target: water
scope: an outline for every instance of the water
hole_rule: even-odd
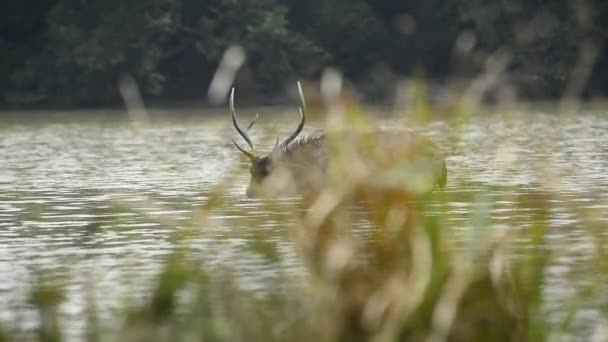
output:
[[[195,255],[210,265],[234,269],[244,288],[265,291],[272,280],[286,275],[302,275],[303,269],[294,256],[288,228],[277,224],[276,214],[261,203],[243,198],[249,175],[243,158],[230,143],[233,130],[226,115],[179,115],[172,119],[157,119],[146,125],[133,125],[118,114],[84,112],[49,120],[10,117],[0,120],[0,299],[0,323],[30,328],[35,323],[27,304],[28,290],[38,271],[51,271],[68,279],[68,299],[61,309],[72,328],[82,327],[87,287],[93,284],[103,318],[112,319],[110,312],[149,287],[149,282],[159,270],[163,257],[171,252],[173,235],[185,229],[197,229],[199,233],[191,242]],[[592,244],[576,211],[588,209],[597,214],[592,218],[599,226],[608,223],[608,115],[588,112],[571,115],[557,115],[537,111],[506,116],[481,114],[457,121],[435,121],[415,129],[435,139],[447,156],[451,219],[455,237],[465,240],[471,235],[470,214],[483,198],[479,194],[489,195],[492,226],[500,228],[517,221],[517,229],[525,229],[531,225],[531,209],[516,205],[514,197],[550,188],[560,194],[552,200],[549,243],[561,252],[547,272],[552,281],[547,293],[558,298],[566,296],[587,280],[583,275],[572,283],[570,274],[585,273],[584,265],[593,252]],[[261,148],[273,146],[275,129],[284,137],[294,125],[298,115],[288,112],[281,116],[262,116],[251,135]],[[228,176],[233,177],[221,194],[230,205],[213,209],[211,226],[198,226],[194,219],[217,185]],[[379,126],[404,126],[408,119],[379,119]],[[312,121],[305,132],[318,131],[320,123]],[[297,202],[281,203],[285,210],[296,210]],[[600,235],[608,240],[608,231],[601,231]],[[252,112],[243,111],[242,120]],[[487,192],[488,185],[497,190]]]

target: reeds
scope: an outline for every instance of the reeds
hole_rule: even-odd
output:
[[[313,202],[287,207],[279,202],[262,201],[260,205],[268,208],[278,229],[285,230],[304,269],[300,277],[284,276],[265,294],[241,289],[228,264],[221,268],[207,266],[192,255],[187,246],[189,239],[201,236],[217,224],[211,212],[230,206],[233,199],[224,195],[229,179],[215,190],[194,214],[188,230],[181,230],[174,236],[175,250],[166,260],[149,293],[137,295],[144,298],[143,302],[126,307],[120,314],[121,325],[109,328],[100,323],[97,311],[94,284],[89,285],[86,340],[93,341],[445,341],[541,341],[570,338],[577,334],[574,317],[580,309],[599,296],[602,274],[608,274],[601,228],[591,220],[593,212],[580,213],[582,225],[594,243],[593,272],[598,272],[596,282],[576,292],[562,319],[558,323],[547,320],[546,307],[553,299],[546,295],[547,271],[555,251],[550,250],[546,240],[552,202],[561,195],[542,186],[524,191],[507,187],[499,190],[489,186],[473,195],[458,192],[467,184],[450,183],[447,190],[424,195],[416,194],[394,182],[370,184],[358,176],[357,154],[349,148],[358,138],[358,128],[368,127],[371,121],[356,107],[348,107],[328,116],[328,128],[352,127],[352,141],[332,141],[334,183]],[[4,331],[0,340],[21,340],[60,341],[64,335],[57,310],[65,292],[60,287],[41,280],[33,286],[31,303],[38,313],[38,333]],[[516,219],[502,222],[500,230],[491,223],[490,208],[504,196],[516,206],[527,208],[531,224],[522,228]],[[467,233],[464,239],[455,239],[449,203],[455,198],[473,203],[466,225]],[[372,226],[369,238],[361,239],[356,227],[363,220]],[[268,252],[264,235],[247,238],[261,250]],[[260,219],[242,218],[240,225],[258,225]],[[608,306],[604,305],[599,311],[605,320]],[[453,104],[453,111],[463,111],[461,104]],[[432,113],[431,109],[425,108],[418,113]],[[375,142],[368,140],[371,152]]]

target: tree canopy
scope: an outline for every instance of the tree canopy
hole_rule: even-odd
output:
[[[584,91],[589,95],[604,95],[608,85],[608,61],[601,47],[608,34],[608,2],[597,0],[574,1],[560,0],[501,0],[490,2],[477,0],[187,0],[7,0],[0,3],[0,47],[4,54],[0,62],[1,90],[0,105],[17,107],[44,104],[71,106],[93,106],[117,103],[120,98],[116,82],[125,74],[133,75],[146,98],[180,100],[202,98],[225,50],[236,43],[247,52],[246,64],[238,77],[248,78],[257,91],[263,94],[277,94],[294,78],[315,78],[328,66],[338,67],[350,81],[364,89],[385,81],[372,78],[379,68],[397,76],[421,75],[440,80],[452,77],[469,77],[481,71],[490,55],[500,54],[508,57],[507,69],[521,88],[522,97],[559,97],[566,91],[572,71],[584,60],[594,65]]]

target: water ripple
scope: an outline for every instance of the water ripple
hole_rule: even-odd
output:
[[[0,308],[13,308],[25,302],[34,269],[52,270],[65,277],[69,291],[68,302],[62,308],[74,326],[81,326],[86,287],[93,278],[102,316],[130,294],[147,288],[162,265],[163,258],[172,251],[175,234],[185,230],[190,237],[186,244],[211,267],[231,268],[245,288],[262,291],[275,279],[288,274],[291,278],[304,275],[306,269],[298,261],[288,233],[294,211],[300,210],[295,200],[267,203],[244,199],[248,176],[239,153],[227,142],[232,131],[226,118],[167,122],[136,131],[120,123],[88,122],[38,125],[25,123],[2,126],[0,185],[0,277],[5,280],[0,285]],[[533,203],[522,206],[513,198],[547,188],[559,190],[559,196],[550,200],[548,244],[561,252],[547,272],[553,280],[547,292],[566,298],[576,284],[559,280],[587,261],[593,249],[586,231],[581,228],[581,210],[591,213],[586,219],[601,225],[608,222],[608,120],[600,115],[586,114],[560,118],[546,113],[516,116],[510,121],[491,115],[480,115],[456,127],[446,122],[419,128],[434,138],[445,151],[449,170],[448,190],[449,220],[456,243],[465,241],[476,224],[472,217],[482,194],[491,196],[487,216],[493,229],[529,229],[538,210]],[[204,226],[195,219],[219,182],[231,175],[236,165],[236,175],[221,195],[230,206],[213,209]],[[257,127],[253,137],[263,146],[273,146],[271,130]],[[373,227],[363,220],[355,229],[362,239],[372,238]],[[0,309],[0,323],[17,319],[14,311]],[[263,247],[251,246],[260,239],[266,243]],[[279,125],[279,131],[289,131],[291,126]],[[22,316],[32,315],[26,308],[22,308]],[[602,233],[608,240],[608,230]],[[515,241],[524,245],[530,241]]]

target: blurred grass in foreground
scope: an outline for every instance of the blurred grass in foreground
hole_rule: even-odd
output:
[[[574,333],[573,318],[582,305],[599,290],[594,283],[576,293],[561,322],[547,322],[543,309],[551,299],[544,295],[546,271],[552,255],[545,242],[552,199],[560,194],[540,188],[509,199],[518,205],[528,208],[533,218],[531,226],[519,230],[515,219],[505,224],[505,231],[499,231],[491,227],[489,207],[500,198],[492,188],[464,200],[475,203],[468,222],[468,237],[462,246],[456,246],[447,218],[450,193],[439,193],[418,197],[399,187],[379,188],[341,178],[304,211],[275,215],[274,220],[287,227],[301,262],[306,266],[305,283],[287,280],[276,287],[283,290],[264,295],[241,289],[228,269],[211,271],[191,258],[186,245],[189,238],[202,235],[205,227],[215,224],[210,214],[211,210],[230,205],[223,193],[227,183],[218,185],[217,190],[192,218],[192,230],[176,232],[174,253],[169,256],[143,303],[133,305],[120,313],[122,325],[110,331],[100,326],[93,283],[89,287],[86,340],[91,341],[472,341],[541,341],[572,337]],[[41,277],[32,290],[31,303],[37,310],[39,322],[37,336],[9,330],[0,333],[0,340],[13,341],[36,339],[43,341],[61,341],[63,334],[57,309],[65,295],[62,287]],[[374,226],[373,239],[362,242],[352,230],[355,218],[351,208],[354,192],[360,195],[366,217]],[[608,269],[597,226],[585,220],[594,213],[580,213],[583,225],[597,242],[593,269],[602,277]],[[370,125],[356,108],[349,108],[344,119],[356,128]],[[431,109],[426,107],[415,110],[421,115],[432,116]],[[337,158],[343,161],[337,168],[349,168],[348,158]],[[264,235],[252,238],[264,249]],[[336,145],[335,154],[347,151],[349,147]],[[451,184],[448,170],[448,185],[456,189],[459,184]],[[453,111],[466,112],[462,107],[455,106]],[[523,246],[513,241],[530,241]],[[603,315],[608,313],[604,304]]]
[[[481,204],[471,220],[473,236],[467,248],[456,248],[449,240],[451,233],[443,223],[443,213],[436,210],[443,205],[446,197],[440,194],[414,201],[405,192],[393,190],[368,192],[365,204],[375,228],[373,239],[361,243],[350,229],[352,218],[349,205],[335,205],[331,210],[315,209],[306,212],[299,224],[290,228],[298,252],[308,271],[306,283],[286,283],[276,287],[285,289],[262,296],[239,288],[228,271],[219,274],[217,268],[211,273],[189,256],[186,248],[179,247],[188,237],[177,237],[175,252],[168,257],[144,302],[126,309],[121,314],[123,323],[117,330],[107,331],[99,325],[94,296],[94,284],[89,285],[86,339],[92,341],[227,341],[314,341],[395,341],[449,340],[454,341],[543,341],[548,331],[542,313],[543,298],[542,293],[547,253],[543,249],[548,198],[540,194],[519,200],[535,207],[535,223],[532,229],[516,231],[534,242],[524,252],[510,249],[509,238],[495,234],[481,238],[488,213]],[[41,341],[61,341],[62,334],[58,307],[64,297],[64,289],[41,277],[31,293],[31,303],[38,311],[39,325],[37,339]],[[5,340],[18,341],[27,339],[5,333]],[[433,206],[433,214],[426,216],[427,206]],[[202,217],[203,225],[211,222]]]

